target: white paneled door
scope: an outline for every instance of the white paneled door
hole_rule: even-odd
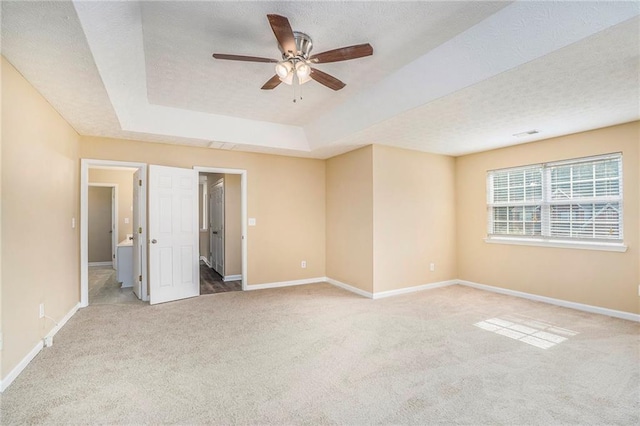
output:
[[[224,184],[222,179],[214,185],[212,185],[209,192],[210,196],[210,250],[211,254],[210,263],[215,271],[219,274],[224,277],[224,206]]]
[[[192,297],[199,295],[198,218],[197,214],[198,206],[198,175],[195,170],[149,165],[149,230],[148,237],[150,241],[149,250],[149,262],[150,304],[155,304]]]
[[[133,291],[138,299],[142,299],[142,244],[141,225],[139,204],[141,197],[142,182],[141,177],[141,170],[139,169],[133,174],[133,202],[132,206],[133,210],[132,214],[133,250]]]

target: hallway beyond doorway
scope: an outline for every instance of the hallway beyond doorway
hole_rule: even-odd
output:
[[[88,275],[89,281],[89,305],[100,304],[145,303],[137,299],[131,287],[122,288],[120,283],[116,280],[116,270],[109,266],[90,266]]]

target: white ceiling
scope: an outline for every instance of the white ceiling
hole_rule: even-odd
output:
[[[2,53],[81,134],[321,158],[325,158],[371,142],[451,155],[461,155],[640,119],[640,4],[636,2],[246,2],[2,2]],[[283,84],[270,92],[259,89],[274,73],[272,64],[214,60],[212,52],[279,58],[278,48],[265,14],[287,15],[294,30],[306,32],[314,39],[314,53],[366,42],[373,44],[373,57],[316,66],[348,84],[337,93],[313,81],[301,87],[302,101],[292,103],[293,88]],[[512,134],[538,128],[539,135],[515,139]]]

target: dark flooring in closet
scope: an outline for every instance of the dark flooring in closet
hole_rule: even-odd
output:
[[[230,281],[224,282],[222,277],[214,270],[210,268],[202,261],[200,261],[200,295],[219,293],[233,291],[242,291],[242,281]]]

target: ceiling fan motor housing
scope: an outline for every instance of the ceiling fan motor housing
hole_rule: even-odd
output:
[[[313,45],[312,40],[310,36],[302,32],[294,31],[293,33],[297,51],[293,57],[299,59],[308,60],[309,56],[311,50]],[[289,59],[290,57],[288,53],[284,51],[282,47],[278,45],[279,50],[282,52],[283,59]]]

